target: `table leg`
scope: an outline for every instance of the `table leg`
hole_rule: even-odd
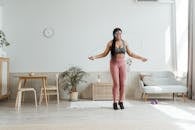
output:
[[[46,103],[47,107],[48,105],[47,97],[46,88],[46,80],[47,79],[43,78],[43,83],[44,95]]]

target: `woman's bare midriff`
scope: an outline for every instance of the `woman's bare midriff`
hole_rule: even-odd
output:
[[[123,54],[116,54],[116,59],[126,58],[125,57],[125,55]]]

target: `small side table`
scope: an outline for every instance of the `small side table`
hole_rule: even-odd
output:
[[[97,82],[96,83],[92,83],[91,85],[92,89],[91,88],[92,92],[92,100],[111,100],[113,99],[112,94],[112,87],[113,87],[112,83]]]

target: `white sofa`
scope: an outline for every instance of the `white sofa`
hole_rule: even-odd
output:
[[[174,101],[174,97],[175,93],[181,93],[184,100],[185,98],[185,94],[187,91],[187,87],[183,84],[181,82],[177,81],[173,73],[169,71],[163,71],[159,72],[144,72],[140,73],[139,84],[142,94],[142,98],[144,98],[144,100],[147,100],[148,96],[148,94],[162,94],[169,93],[173,94],[173,99]]]

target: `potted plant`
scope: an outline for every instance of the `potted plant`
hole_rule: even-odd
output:
[[[78,99],[78,93],[77,88],[79,83],[83,82],[87,82],[84,80],[83,81],[83,77],[86,75],[86,71],[85,73],[81,68],[74,66],[72,67],[71,67],[67,70],[61,73],[62,80],[61,83],[60,87],[61,86],[62,86],[64,91],[68,89],[69,93],[69,97],[70,101],[77,101]]]
[[[6,45],[6,47],[10,45],[11,44],[7,42],[4,32],[1,30],[0,31],[0,57],[5,57],[6,56],[6,52],[3,51],[3,47],[5,47]]]

